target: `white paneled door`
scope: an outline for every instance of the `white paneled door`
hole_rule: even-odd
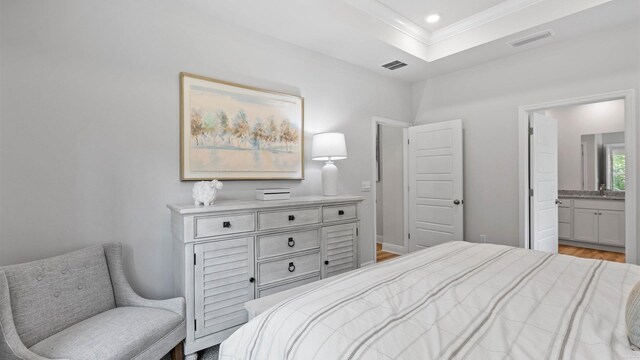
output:
[[[463,154],[462,123],[461,119],[437,123],[417,126],[408,128],[409,138],[408,164],[409,182],[409,252],[451,241],[463,241]]]
[[[558,253],[558,183],[557,120],[535,113],[531,116],[530,149],[530,179],[531,185],[530,204],[531,248],[536,250],[554,253]]]

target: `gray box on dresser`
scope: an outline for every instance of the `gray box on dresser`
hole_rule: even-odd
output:
[[[364,199],[358,196],[308,196],[279,201],[220,201],[211,206],[177,205],[168,205],[172,212],[172,226],[174,257],[174,284],[175,294],[185,297],[187,304],[187,335],[185,343],[185,352],[188,356],[200,350],[220,343],[248,320],[244,305],[246,301],[272,294],[358,268],[358,203]]]

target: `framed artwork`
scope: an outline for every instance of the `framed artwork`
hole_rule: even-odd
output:
[[[288,179],[300,180],[304,178],[304,109],[303,97],[240,85],[186,73],[180,73],[181,149],[181,180],[265,180]]]

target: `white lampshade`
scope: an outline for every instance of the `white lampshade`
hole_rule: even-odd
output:
[[[347,159],[347,153],[344,133],[322,133],[313,135],[312,154],[312,160],[329,161]]]

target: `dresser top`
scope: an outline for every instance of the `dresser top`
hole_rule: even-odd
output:
[[[339,195],[337,196],[307,196],[293,197],[288,200],[273,200],[269,201],[255,200],[224,200],[216,201],[213,205],[209,206],[186,204],[180,205],[170,204],[166,206],[172,211],[184,215],[211,212],[242,210],[253,209],[262,209],[280,207],[286,207],[312,205],[327,205],[350,202],[359,202],[365,199],[361,196]]]

